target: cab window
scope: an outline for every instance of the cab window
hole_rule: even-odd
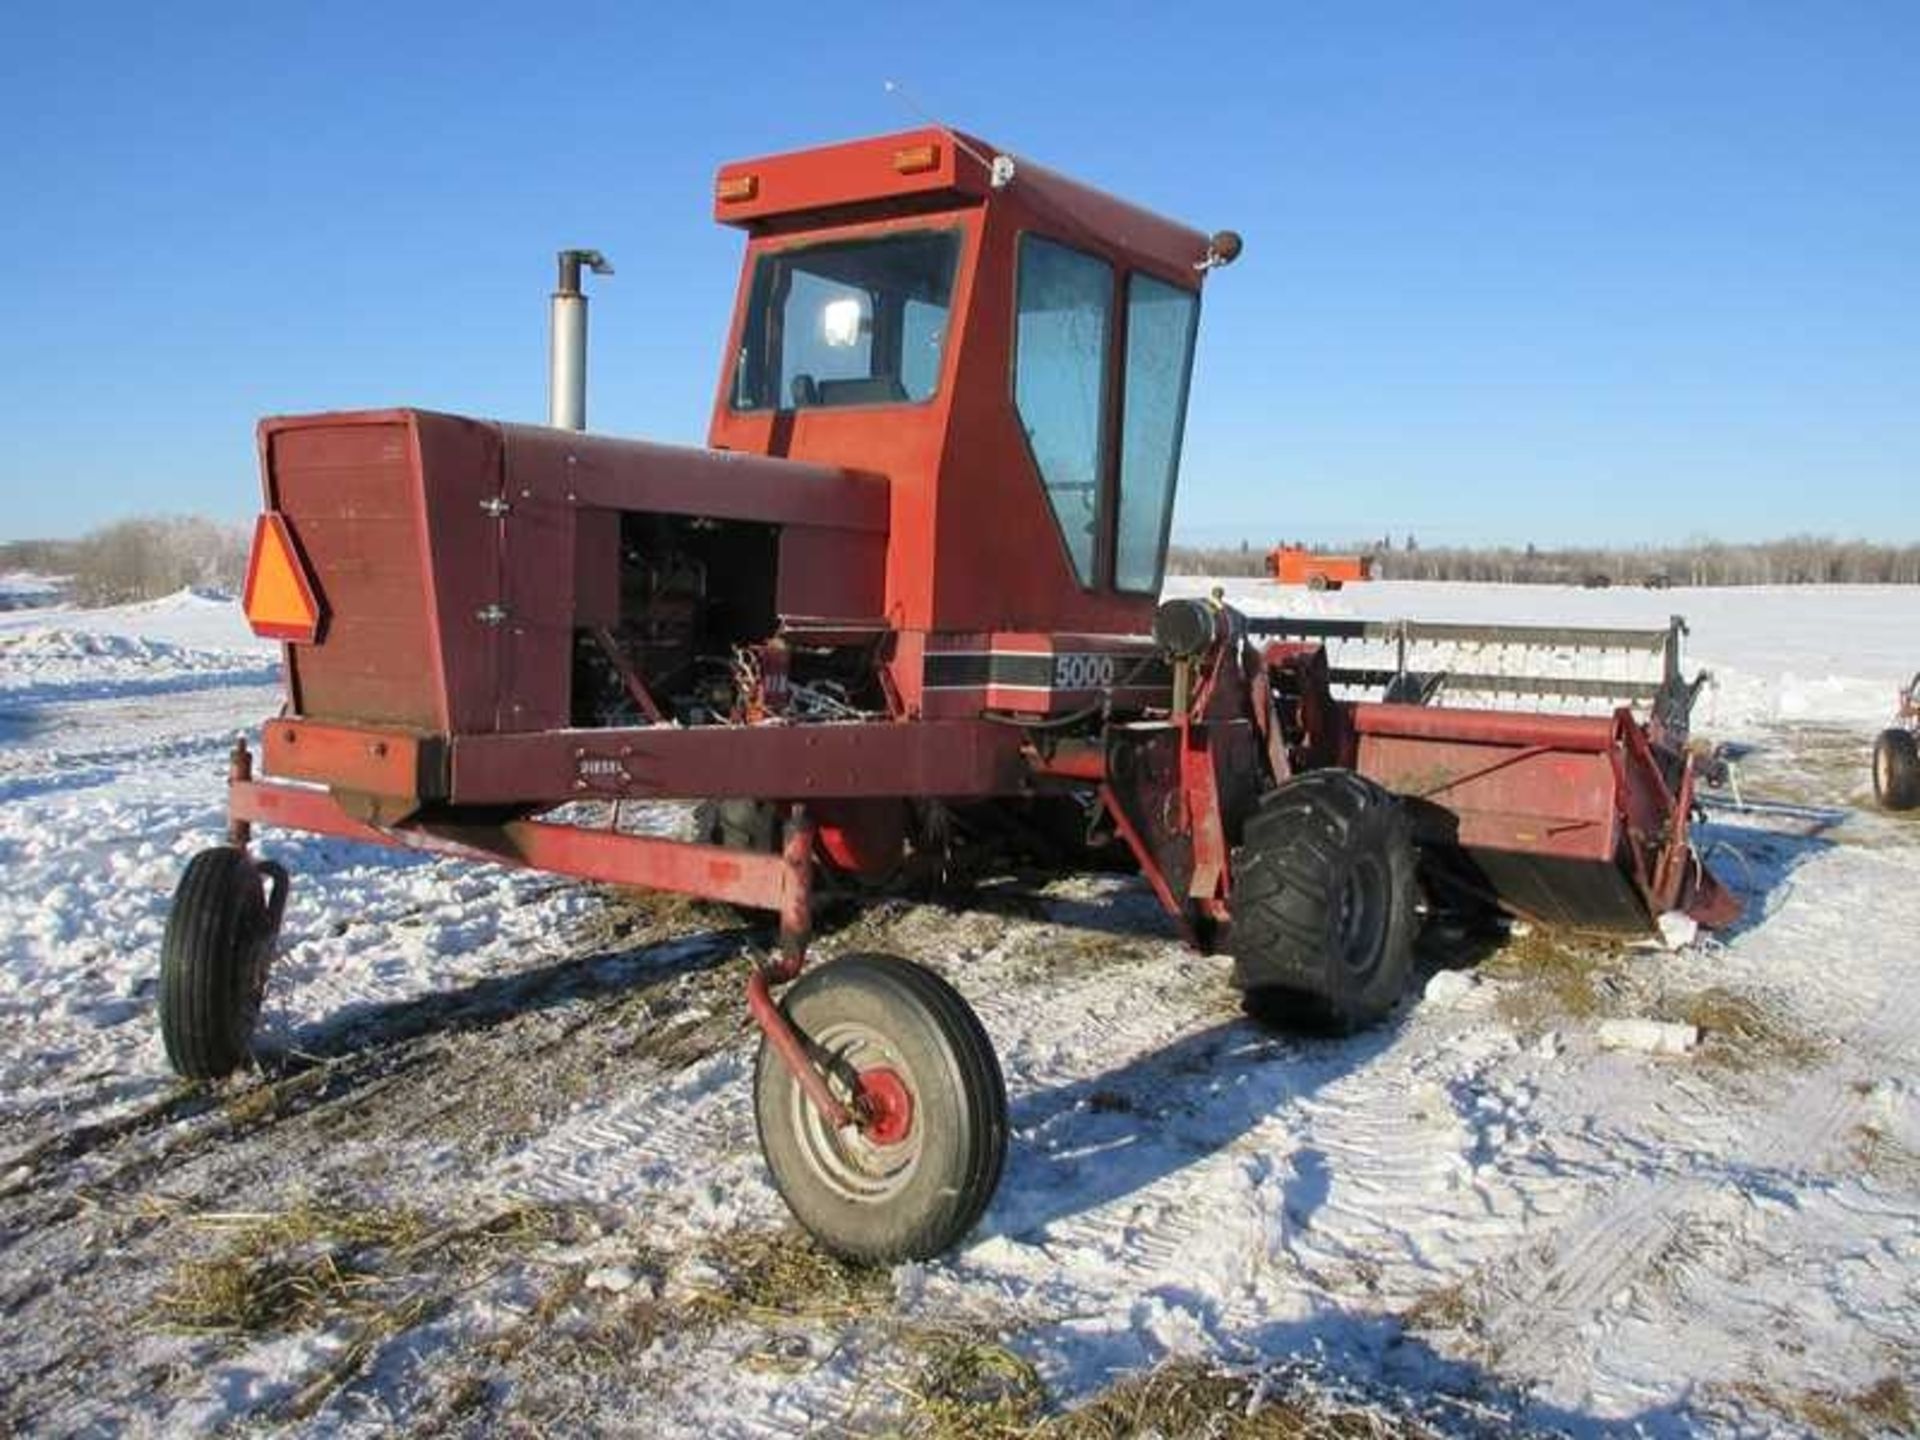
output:
[[[740,348],[735,360],[732,405],[740,411],[912,403],[930,399],[938,387],[960,245],[958,231],[912,232],[803,246],[762,255],[755,265]]]
[[[1099,538],[1103,438],[1108,402],[1106,378],[1114,283],[1112,267],[1097,258],[1032,234],[1020,238],[1013,392],[1017,411],[1049,504],[1081,585],[1094,585]]]
[[[1198,295],[1136,272],[1127,281],[1122,440],[1114,580],[1116,590],[1154,593],[1159,587],[1178,469],[1198,312]]]

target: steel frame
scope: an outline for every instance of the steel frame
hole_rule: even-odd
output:
[[[812,927],[813,857],[818,827],[803,805],[793,805],[779,853],[766,854],[536,819],[513,820],[497,825],[373,824],[351,813],[329,790],[254,778],[250,750],[241,740],[230,757],[228,794],[229,842],[247,849],[257,823],[383,845],[548,872],[594,881],[685,894],[776,914],[779,926],[776,954],[753,966],[746,985],[748,1012],[814,1106],[837,1128],[898,1123],[897,1105],[889,1096],[887,1075],[859,1076],[850,1102],[838,1098],[773,996],[775,988],[797,979],[805,966]],[[285,870],[266,860],[259,867],[276,879],[272,917],[276,932],[286,892]]]

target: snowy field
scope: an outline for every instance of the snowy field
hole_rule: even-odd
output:
[[[1718,811],[1702,838],[1749,910],[1737,929],[1678,953],[1596,949],[1533,934],[1428,958],[1424,993],[1384,1029],[1346,1041],[1289,1039],[1242,1021],[1222,963],[1186,953],[1136,881],[1008,876],[953,908],[891,900],[839,921],[818,950],[893,949],[943,969],[977,1005],[1006,1066],[1016,1134],[1004,1183],[979,1232],[943,1261],[860,1275],[794,1244],[756,1153],[748,1088],[755,1042],[740,998],[747,934],[726,913],[292,835],[265,837],[295,876],[284,946],[269,989],[261,1070],[206,1090],[170,1078],[155,1031],[156,958],[171,889],[188,855],[220,838],[225,751],[279,704],[276,653],[250,638],[231,605],[191,596],[100,613],[44,608],[0,615],[0,1425],[12,1433],[190,1433],[231,1426],[303,1433],[1012,1434],[1091,1401],[1110,1425],[1059,1434],[1191,1433],[1261,1408],[1360,1434],[1897,1434],[1913,1429],[1920,1399],[1920,822],[1871,809],[1868,746],[1920,658],[1920,594],[1888,589],[1601,591],[1385,583],[1316,597],[1236,580],[1235,603],[1290,613],[1614,625],[1690,620],[1689,662],[1713,670],[1695,730],[1739,746],[1742,809]],[[1603,1048],[1604,1022],[1637,1017],[1700,1023],[1701,1046],[1679,1057]]]

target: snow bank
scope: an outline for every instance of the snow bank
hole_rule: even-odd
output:
[[[47,607],[58,604],[66,589],[66,582],[63,577],[51,576],[31,571],[15,570],[0,573],[0,612]]]
[[[0,636],[23,630],[53,628],[171,643],[187,647],[243,650],[264,654],[278,654],[279,644],[253,636],[236,598],[221,591],[186,588],[171,595],[144,602],[93,609],[60,605],[24,613],[0,614]]]
[[[0,703],[12,710],[55,702],[157,694],[225,684],[259,684],[277,678],[279,646],[254,638],[232,598],[185,590],[161,600],[94,611],[58,607],[0,614]]]

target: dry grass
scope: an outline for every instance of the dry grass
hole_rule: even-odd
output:
[[[278,1417],[287,1420],[305,1419],[315,1413],[337,1389],[359,1372],[368,1359],[386,1340],[419,1324],[431,1313],[434,1304],[424,1295],[414,1295],[390,1306],[373,1308],[366,1312],[340,1352],[278,1409]]]
[[[1062,982],[1087,974],[1148,959],[1156,948],[1152,937],[1134,938],[1116,935],[1109,931],[1046,919],[1043,913],[1029,931],[1020,934],[1013,940],[1012,961],[1007,970],[1008,983]]]
[[[922,1359],[914,1381],[900,1387],[908,1399],[911,1434],[930,1440],[1008,1440],[1034,1435],[1049,1401],[1046,1389],[1033,1365],[996,1338],[983,1334],[956,1331],[923,1333],[909,1338]]]
[[[554,1211],[516,1205],[475,1220],[434,1225],[420,1212],[407,1208],[349,1207],[303,1202],[280,1212],[216,1212],[191,1218],[193,1227],[225,1235],[227,1244],[216,1254],[183,1260],[155,1299],[155,1316],[168,1327],[203,1333],[245,1334],[297,1330],[344,1318],[372,1322],[393,1316],[389,1281],[399,1271],[435,1252],[458,1264],[503,1248],[519,1248],[553,1236],[558,1224]]]
[[[645,1351],[677,1317],[657,1301],[653,1284],[619,1295],[589,1295],[586,1267],[574,1266],[562,1272],[528,1310],[524,1320],[481,1347],[495,1372],[533,1351],[540,1352],[542,1366],[549,1372],[572,1370],[582,1373],[607,1373]],[[650,1251],[637,1252],[630,1266],[657,1281],[664,1270],[664,1260]]]
[[[1500,1017],[1523,1034],[1538,1034],[1569,1021],[1593,1021],[1610,1014],[1641,1013],[1662,1020],[1695,1025],[1700,1032],[1699,1060],[1723,1070],[1806,1069],[1826,1056],[1825,1042],[1797,1026],[1790,1017],[1756,997],[1721,986],[1662,996],[1658,969],[1634,972],[1631,952],[1536,931],[1514,940],[1482,965],[1482,974],[1501,983],[1497,1004]]]
[[[1322,1398],[1308,1388],[1273,1385],[1259,1376],[1228,1373],[1195,1361],[1170,1362],[1125,1378],[1072,1410],[1048,1416],[1049,1395],[1035,1368],[996,1337],[976,1331],[924,1332],[906,1338],[922,1360],[913,1382],[897,1385],[908,1401],[904,1433],[925,1440],[1137,1440],[1144,1438],[1228,1440],[1387,1440],[1391,1437],[1427,1437],[1432,1433],[1413,1421],[1381,1411]]]
[[[1192,1362],[1176,1362],[1124,1380],[1094,1399],[1033,1432],[1046,1440],[1127,1440],[1148,1436],[1177,1437],[1204,1436],[1211,1440],[1381,1440],[1390,1437],[1428,1437],[1432,1432],[1412,1421],[1328,1400],[1266,1394],[1259,1377],[1226,1374]]]
[[[720,1287],[696,1289],[686,1307],[690,1318],[721,1320],[743,1315],[753,1318],[847,1321],[874,1315],[891,1303],[893,1292],[888,1270],[851,1265],[822,1251],[810,1238],[798,1232],[740,1229],[716,1237],[703,1250],[703,1258],[725,1277]]]
[[[400,1259],[407,1262],[433,1251],[442,1251],[461,1262],[488,1258],[506,1251],[522,1251],[539,1244],[574,1238],[577,1214],[561,1207],[521,1202],[473,1219],[454,1220],[437,1226],[397,1252]]]
[[[303,1329],[323,1318],[351,1309],[357,1298],[378,1282],[331,1253],[299,1260],[253,1259],[232,1255],[184,1263],[177,1268],[170,1285],[156,1297],[157,1312],[170,1327],[196,1333],[243,1333]]]
[[[567,1213],[533,1206],[512,1206],[483,1216],[433,1223],[418,1211],[302,1203],[283,1211],[202,1215],[190,1221],[196,1228],[222,1233],[227,1241],[220,1253],[181,1261],[155,1300],[154,1315],[164,1326],[193,1333],[242,1336],[335,1327],[342,1344],[297,1391],[272,1409],[278,1421],[300,1420],[315,1414],[391,1340],[441,1312],[452,1299],[503,1263],[502,1256],[563,1234]],[[468,1397],[475,1405],[485,1399],[484,1389]]]
[[[1474,1330],[1479,1322],[1479,1311],[1469,1295],[1463,1282],[1454,1283],[1425,1293],[1401,1314],[1401,1321],[1408,1330],[1430,1333]]]
[[[1859,1391],[1848,1395],[1830,1391],[1789,1391],[1755,1382],[1734,1385],[1730,1391],[1746,1404],[1790,1420],[1816,1434],[1834,1440],[1871,1440],[1877,1436],[1913,1434],[1920,1430],[1920,1410],[1903,1380],[1891,1373]]]
[[[1883,1180],[1910,1186],[1920,1185],[1920,1153],[1876,1123],[1868,1121],[1855,1126],[1850,1134],[1849,1155],[1858,1170]]]
[[[282,1212],[222,1213],[195,1217],[195,1226],[227,1233],[230,1239],[220,1254],[182,1261],[154,1301],[159,1318],[170,1327],[205,1333],[242,1333],[300,1329],[354,1309],[379,1282],[366,1266],[366,1252],[416,1243],[427,1231],[418,1213],[406,1210],[354,1209],[303,1204]]]
[[[263,1255],[270,1251],[323,1241],[338,1245],[358,1247],[406,1247],[418,1243],[432,1229],[424,1215],[410,1208],[348,1207],[303,1201],[283,1211],[212,1212],[190,1218],[195,1227],[233,1235],[233,1251],[245,1255]]]
[[[720,930],[737,930],[758,915],[717,902],[671,892],[615,887],[609,889],[608,914],[604,922],[610,937],[624,942],[643,937],[658,938]]]
[[[1767,1068],[1806,1069],[1825,1057],[1825,1047],[1820,1040],[1794,1027],[1790,1021],[1753,998],[1717,985],[1675,999],[1662,1007],[1662,1017],[1697,1026],[1701,1034],[1700,1058],[1724,1069],[1746,1071]]]
[[[1480,1304],[1466,1281],[1458,1281],[1425,1293],[1400,1315],[1402,1325],[1408,1333],[1433,1337],[1445,1336],[1448,1351],[1467,1357],[1482,1367],[1491,1369],[1499,1361],[1499,1350],[1490,1339]]]
[[[275,1074],[258,1071],[245,1072],[249,1082],[229,1081],[216,1091],[221,1114],[237,1130],[244,1130],[281,1119],[298,1111],[300,1102],[325,1090],[337,1077],[339,1060],[331,1060]]]
[[[1544,931],[1534,930],[1511,941],[1481,965],[1481,975],[1503,983],[1498,997],[1498,1014],[1516,1029],[1529,1033],[1543,1031],[1569,1019],[1590,1019],[1602,1013],[1624,967],[1623,954],[1612,948],[1587,948]]]

